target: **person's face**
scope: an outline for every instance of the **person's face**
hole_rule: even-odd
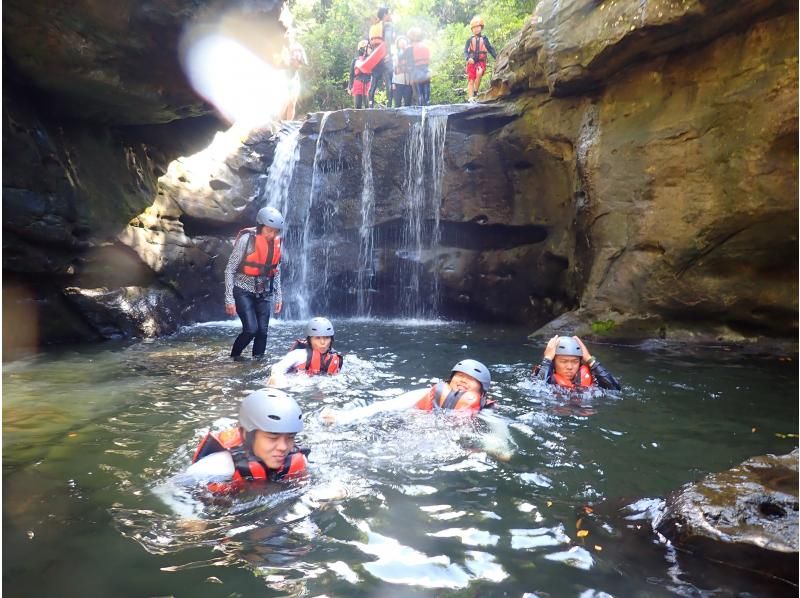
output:
[[[261,233],[266,239],[270,240],[277,236],[280,231],[278,229],[263,225]]]
[[[452,389],[459,391],[465,391],[474,392],[480,394],[482,390],[482,384],[475,378],[462,372],[456,372],[452,377],[449,384]]]
[[[317,351],[321,353],[326,353],[330,349],[332,337],[316,336],[312,336],[310,339],[312,349]]]
[[[388,12],[384,15],[383,20],[384,22],[388,22],[392,20],[392,17],[390,12]]]
[[[475,25],[477,26],[473,26],[471,29],[474,35],[477,35],[481,33],[482,29],[483,28],[479,25]]]
[[[554,368],[556,373],[570,380],[572,380],[579,370],[581,358],[571,356],[557,355],[554,359]]]
[[[253,442],[252,450],[253,454],[266,464],[269,469],[279,469],[283,467],[285,459],[294,446],[294,442],[295,434],[266,432],[261,430],[257,430]]]

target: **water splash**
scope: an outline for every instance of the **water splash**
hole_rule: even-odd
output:
[[[372,165],[372,150],[373,132],[367,123],[362,133],[362,182],[361,205],[361,222],[359,232],[360,238],[357,277],[357,316],[362,317],[369,317],[371,310],[371,282],[374,272],[374,241],[373,236],[374,214],[374,187]]]

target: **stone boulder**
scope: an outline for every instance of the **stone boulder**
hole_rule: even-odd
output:
[[[754,457],[727,471],[709,475],[697,483],[688,484],[668,498],[665,509],[653,522],[654,528],[678,547],[717,562],[723,562],[791,581],[797,583],[798,535],[798,449],[788,454]]]

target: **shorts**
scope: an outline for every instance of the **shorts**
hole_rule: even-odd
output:
[[[369,82],[365,82],[355,79],[352,86],[352,95],[367,95],[369,90],[370,84]]]
[[[467,70],[468,80],[472,81],[477,79],[477,71],[479,67],[481,70],[481,75],[485,74],[486,70],[486,62],[482,61],[477,61],[473,63],[467,63]]]

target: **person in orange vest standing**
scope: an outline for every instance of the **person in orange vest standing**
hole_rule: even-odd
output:
[[[240,230],[225,270],[225,308],[228,316],[238,315],[242,323],[242,331],[235,340],[230,355],[235,360],[241,360],[243,350],[253,341],[252,356],[256,359],[263,358],[266,346],[271,304],[274,297],[276,315],[281,312],[282,296],[280,278],[281,238],[279,234],[284,226],[284,218],[276,208],[266,207],[258,211],[256,219],[257,226]]]
[[[377,21],[370,27],[368,37],[371,48],[376,49],[381,43],[385,44],[385,51],[384,58],[372,70],[371,86],[369,90],[370,107],[374,109],[374,95],[381,83],[385,85],[387,100],[387,108],[392,106],[392,85],[393,63],[391,50],[395,39],[394,27],[392,21],[391,10],[385,6],[378,9],[377,14]]]
[[[423,106],[427,106],[430,101],[430,94],[431,88],[430,84],[431,78],[429,67],[430,63],[430,49],[423,40],[423,35],[422,30],[418,27],[412,27],[408,32],[408,36],[411,41],[411,47],[405,51],[411,55],[411,75],[410,79],[416,100],[416,105]]]
[[[475,15],[469,24],[473,35],[468,39],[465,45],[464,54],[466,62],[466,70],[468,78],[467,97],[468,102],[475,102],[475,96],[478,92],[483,74],[485,73],[487,65],[487,57],[489,53],[496,60],[496,51],[492,46],[488,38],[483,34],[484,24],[482,17]]]
[[[590,354],[585,344],[576,336],[554,336],[547,343],[541,364],[534,368],[534,376],[547,383],[557,385],[562,388],[572,389],[579,387],[589,387],[593,386],[605,389],[620,390],[621,385],[600,363],[597,359]]]

